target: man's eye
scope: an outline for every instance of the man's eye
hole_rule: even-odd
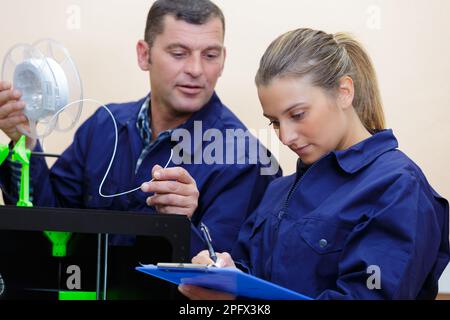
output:
[[[171,55],[175,58],[181,58],[185,56],[185,53],[183,52],[171,52]]]
[[[210,60],[217,59],[219,57],[219,53],[215,53],[215,52],[213,53],[209,52],[211,53],[207,53],[206,52],[205,57]]]

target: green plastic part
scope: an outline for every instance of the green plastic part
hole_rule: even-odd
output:
[[[20,207],[34,207],[29,197],[30,191],[30,163],[31,151],[26,148],[26,137],[22,135],[13,148],[12,160],[21,163],[22,166],[21,171],[21,178],[19,194],[19,198],[17,204]],[[72,234],[68,232],[62,232],[44,231],[45,234],[52,243],[52,255],[55,257],[65,257],[67,254],[67,244]],[[4,153],[8,156],[10,150],[4,151],[0,151],[0,160],[3,159]]]
[[[0,165],[6,160],[9,154],[9,147],[6,145],[0,145]]]
[[[26,136],[20,136],[22,137],[18,140],[13,149],[12,160],[15,161],[20,162],[22,166],[21,175],[21,180],[20,184],[19,197],[17,204],[17,206],[24,207],[32,207],[33,205],[29,199],[29,170],[31,151],[26,148]]]
[[[59,291],[59,300],[96,300],[96,292],[86,291]]]
[[[67,244],[70,239],[72,234],[69,232],[60,232],[48,231],[44,231],[44,233],[48,238],[52,244],[52,256],[57,257],[65,257],[67,254]]]

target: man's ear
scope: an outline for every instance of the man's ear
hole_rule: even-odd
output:
[[[224,68],[226,60],[227,52],[226,48],[224,46],[223,51],[223,58],[222,67],[220,72],[219,77],[222,76],[222,75]]]
[[[136,46],[138,64],[141,70],[145,71],[149,71],[150,52],[150,48],[147,42],[143,40],[139,40]]]
[[[338,92],[338,98],[339,104],[341,108],[346,109],[353,105],[354,95],[354,86],[353,79],[349,76],[345,76],[340,79],[339,83]]]

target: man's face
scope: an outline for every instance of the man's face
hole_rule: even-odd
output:
[[[223,45],[224,35],[221,19],[213,18],[203,25],[190,24],[181,20],[177,20],[171,16],[166,16],[164,22],[164,32],[156,37],[153,45],[150,49],[150,60],[149,67],[152,96],[152,103],[156,103],[160,107],[171,113],[184,115],[195,112],[202,108],[211,98],[218,79],[222,73],[225,57],[225,49]]]

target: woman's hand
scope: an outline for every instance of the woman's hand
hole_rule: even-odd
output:
[[[181,293],[191,300],[235,300],[235,296],[231,294],[212,290],[196,286],[188,285],[181,285],[177,287]]]
[[[227,293],[208,289],[196,286],[182,284],[177,288],[181,293],[187,297],[192,300],[235,300],[236,298],[234,295]],[[234,262],[230,254],[226,253],[216,253],[218,258],[215,264],[218,267],[235,267]],[[202,251],[192,259],[192,263],[201,264],[213,264],[214,262],[210,259],[208,250]]]
[[[234,262],[230,254],[226,252],[222,253],[216,253],[217,257],[217,259],[216,263],[213,262],[210,257],[209,254],[208,250],[204,250],[199,253],[192,259],[192,263],[199,264],[214,264],[218,267],[236,267]]]

